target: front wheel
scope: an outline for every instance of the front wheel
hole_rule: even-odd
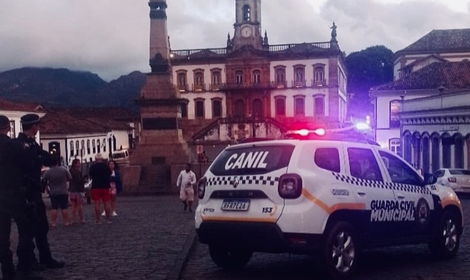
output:
[[[326,241],[323,248],[322,257],[323,258],[324,268],[329,276],[334,279],[345,279],[351,276],[357,265],[357,258],[359,253],[358,246],[359,241],[356,236],[353,226],[346,222],[337,222],[331,226],[327,232]]]
[[[217,244],[209,244],[209,251],[211,258],[216,265],[225,269],[240,269],[244,267],[250,260],[252,256],[252,251],[245,248],[239,247],[228,247]]]
[[[429,245],[430,250],[433,256],[440,259],[448,259],[453,257],[457,254],[460,244],[459,223],[457,215],[449,211],[445,211],[438,226],[438,230],[434,239]]]

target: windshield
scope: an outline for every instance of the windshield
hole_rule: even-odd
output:
[[[250,147],[245,147],[238,149],[230,149],[223,151],[213,164],[210,170],[214,175],[239,175],[262,174],[283,168],[288,166],[294,147],[295,146],[289,145],[265,146],[258,146],[254,145]]]

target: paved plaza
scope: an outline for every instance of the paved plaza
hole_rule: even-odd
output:
[[[85,205],[87,223],[83,225],[74,225],[67,227],[60,225],[50,231],[49,239],[54,256],[66,262],[66,268],[58,270],[47,270],[41,274],[46,280],[62,280],[71,279],[96,280],[113,279],[120,280],[163,279],[174,280],[178,279],[191,280],[271,280],[322,280],[311,257],[285,254],[268,254],[256,253],[244,270],[237,272],[227,272],[217,267],[210,259],[206,245],[198,243],[194,233],[194,223],[193,214],[182,211],[182,205],[176,196],[138,197],[119,197],[118,215],[111,224],[95,225],[92,205]],[[354,280],[470,280],[470,200],[466,199],[463,203],[465,216],[465,229],[458,257],[448,261],[436,261],[431,258],[426,246],[413,246],[377,249],[366,253]]]
[[[58,270],[48,270],[40,274],[47,280],[85,279],[90,280],[108,280],[177,279],[183,263],[191,244],[187,244],[188,240],[194,239],[194,219],[192,214],[188,212],[183,212],[181,203],[176,195],[173,196],[143,197],[119,197],[117,211],[119,216],[114,218],[112,224],[94,224],[93,205],[84,205],[87,223],[73,225],[66,227],[60,224],[54,229],[50,230],[49,239],[52,251],[55,258],[66,262],[66,267]]]

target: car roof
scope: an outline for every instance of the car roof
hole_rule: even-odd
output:
[[[343,144],[348,144],[352,143],[355,146],[362,146],[368,148],[376,147],[381,149],[380,146],[358,142],[353,142],[341,140],[334,140],[310,139],[306,140],[296,139],[283,139],[281,140],[258,141],[236,144],[225,149],[228,150],[246,148],[256,146],[267,146],[288,145],[292,145],[296,146],[305,144],[314,143],[326,143],[334,145]]]

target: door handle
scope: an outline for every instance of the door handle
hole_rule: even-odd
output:
[[[357,192],[359,196],[364,196],[367,194],[365,193],[367,192],[358,190]]]
[[[397,193],[397,198],[400,199],[405,199],[405,195],[401,193]]]

